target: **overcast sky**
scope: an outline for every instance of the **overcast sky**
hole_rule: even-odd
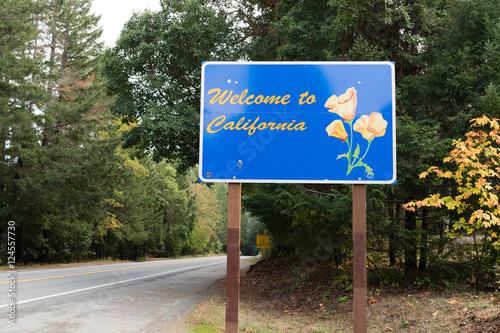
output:
[[[93,0],[91,11],[98,15],[101,15],[100,25],[103,29],[102,38],[106,47],[113,46],[119,35],[124,25],[132,15],[135,12],[141,12],[147,9],[154,10],[152,11],[160,10],[160,0]]]

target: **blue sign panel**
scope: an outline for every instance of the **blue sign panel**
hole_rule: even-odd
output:
[[[202,181],[210,182],[315,183],[376,183],[383,184],[396,182],[395,107],[395,90],[394,65],[390,62],[205,62],[202,67],[200,150],[199,176]]]

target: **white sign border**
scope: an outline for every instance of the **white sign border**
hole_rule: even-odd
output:
[[[326,61],[314,61],[308,62],[296,61],[208,61],[202,63],[201,78],[201,93],[200,116],[200,131],[199,154],[199,180],[203,182],[212,183],[274,183],[278,184],[283,183],[314,184],[395,184],[397,179],[396,146],[396,98],[395,75],[395,66],[394,62],[388,61],[334,61],[330,62]],[[393,178],[390,180],[375,180],[371,181],[366,179],[352,180],[292,180],[262,179],[240,179],[236,177],[232,179],[218,179],[206,178],[202,176],[203,150],[204,118],[204,112],[205,90],[204,84],[205,80],[205,67],[208,65],[389,65],[391,69],[392,105],[392,116],[393,164]]]

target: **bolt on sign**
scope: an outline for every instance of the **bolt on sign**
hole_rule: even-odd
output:
[[[388,184],[396,182],[395,107],[395,83],[394,64],[390,62],[205,62],[202,67],[199,178],[203,182],[264,183],[317,183]]]
[[[260,249],[266,249],[270,248],[270,244],[269,235],[257,235],[256,238],[256,247]]]

